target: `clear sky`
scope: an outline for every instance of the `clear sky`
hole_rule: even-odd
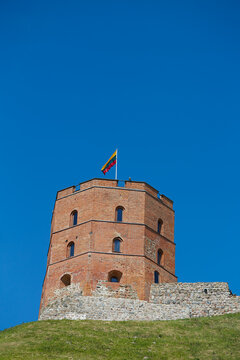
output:
[[[240,147],[239,142],[240,124],[239,120],[240,70],[240,1],[177,1],[125,0],[107,1],[52,1],[0,1],[0,117],[1,121],[0,144],[1,185],[0,230],[1,247],[0,256],[1,283],[0,288],[0,329],[37,319],[43,278],[45,274],[51,215],[57,190],[70,186],[94,177],[104,177],[100,169],[118,146],[119,150],[119,179],[145,181],[173,200],[176,213],[175,239],[176,243],[176,272],[181,282],[211,281],[228,281],[232,292],[240,295],[239,272],[240,233],[239,229],[240,175],[239,163]],[[114,178],[114,167],[105,177]]]

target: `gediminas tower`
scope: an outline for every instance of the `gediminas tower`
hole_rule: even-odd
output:
[[[164,195],[160,195],[156,189],[144,182],[97,179],[82,182],[78,188],[74,186],[58,191],[53,212],[46,273],[42,290],[41,307],[46,306],[53,297],[56,290],[75,283],[79,283],[85,296],[90,296],[95,289],[99,280],[106,281],[107,285],[115,288],[123,284],[128,285],[137,293],[139,300],[149,300],[149,295],[151,284],[156,283],[176,282],[175,267],[174,220],[173,202]]]

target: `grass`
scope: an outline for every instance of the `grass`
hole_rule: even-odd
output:
[[[27,323],[0,332],[0,359],[22,359],[26,360],[63,359],[76,360],[109,359],[128,360],[134,359],[151,360],[179,359],[210,360],[240,359],[240,313],[209,318],[199,318],[183,320],[147,322],[118,322],[54,320]]]

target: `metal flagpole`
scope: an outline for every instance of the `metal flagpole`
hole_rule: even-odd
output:
[[[117,179],[117,170],[118,156],[118,148],[116,151],[116,163],[115,176],[116,181]]]

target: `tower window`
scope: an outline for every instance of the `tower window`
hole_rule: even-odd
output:
[[[161,219],[159,219],[158,222],[157,232],[160,234],[161,234],[162,228],[163,223]]]
[[[116,213],[115,217],[117,222],[122,222],[123,220],[123,212],[124,208],[122,207],[117,207],[116,209]]]
[[[113,240],[113,252],[120,252],[120,247],[121,239],[117,238]]]
[[[60,281],[61,285],[61,287],[68,286],[71,284],[71,275],[67,274],[66,274],[62,276]]]
[[[70,242],[67,247],[67,257],[71,257],[74,256],[74,248],[75,246],[74,242]]]
[[[120,271],[116,270],[113,270],[109,272],[108,275],[108,281],[111,282],[120,282],[121,276],[122,278],[122,273]]]
[[[76,210],[72,211],[72,212],[70,216],[70,226],[74,226],[77,225],[78,218],[78,214],[77,210]]]
[[[163,252],[160,248],[157,253],[157,261],[158,265],[162,265]]]
[[[156,271],[154,271],[154,283],[158,284],[159,282],[159,273]]]

